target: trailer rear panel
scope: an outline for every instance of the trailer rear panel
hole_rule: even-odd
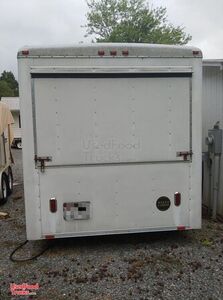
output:
[[[195,187],[200,181],[200,157],[198,135],[194,139],[194,134],[200,135],[200,104],[201,74],[200,70],[201,56],[195,58],[191,49],[191,57],[145,58],[142,65],[142,59],[135,57],[122,58],[118,60],[110,57],[104,58],[94,56],[90,59],[76,56],[72,65],[71,58],[65,57],[63,59],[34,57],[20,60],[20,83],[24,97],[29,95],[22,109],[22,120],[26,125],[29,117],[32,121],[32,130],[25,132],[23,138],[24,160],[32,157],[32,167],[24,162],[26,198],[27,230],[29,239],[86,235],[195,228],[200,228],[200,187]],[[35,211],[37,230],[30,223],[30,210]],[[31,195],[35,195],[37,202],[31,209],[30,200]],[[25,134],[31,134],[32,138],[29,143]],[[146,45],[144,50],[150,50],[154,47]],[[82,53],[89,50],[82,48]],[[26,189],[26,181],[30,185]]]

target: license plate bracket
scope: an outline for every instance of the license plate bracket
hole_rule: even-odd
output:
[[[63,217],[65,221],[85,220],[91,219],[90,218],[90,202],[88,201],[80,201],[78,202],[67,202],[63,203]]]

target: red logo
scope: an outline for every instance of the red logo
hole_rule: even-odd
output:
[[[34,284],[29,284],[25,283],[19,284],[11,283],[10,286],[10,290],[12,295],[20,295],[18,296],[25,295],[36,295],[36,293],[35,291],[39,289],[39,285],[38,283]]]

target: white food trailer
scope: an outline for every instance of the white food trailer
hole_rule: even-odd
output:
[[[12,193],[13,187],[13,177],[12,170],[11,166],[13,162],[13,160],[11,152],[11,145],[14,137],[13,134],[12,125],[14,122],[12,115],[7,105],[3,103],[0,102],[0,205],[4,204],[7,200],[8,196]]]
[[[27,236],[29,240],[124,233],[194,229],[201,227],[201,105],[202,83],[202,54],[199,49],[190,47],[139,44],[95,44],[63,47],[40,48],[26,47],[18,51],[18,60],[23,136],[23,156]]]

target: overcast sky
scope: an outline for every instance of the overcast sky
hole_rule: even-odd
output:
[[[87,10],[85,0],[0,0],[0,74],[4,69],[13,71],[17,78],[16,54],[18,49],[25,45],[37,45],[75,43],[84,42],[88,40],[84,37],[85,29],[80,27],[86,23],[85,15]],[[222,16],[223,8],[223,0],[150,0],[154,7],[161,5],[167,8],[169,20],[172,24],[184,26],[186,32],[191,34],[193,38],[190,44],[201,48],[205,58],[223,58],[223,20]]]

